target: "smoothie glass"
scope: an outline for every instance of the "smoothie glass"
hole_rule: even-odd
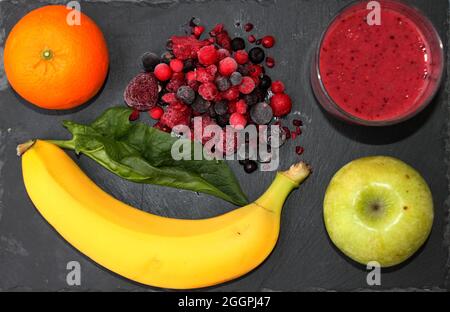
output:
[[[381,16],[381,23],[377,25],[369,25],[367,17],[371,11],[367,6],[370,1],[359,1],[352,3],[340,11],[327,27],[320,40],[312,63],[311,80],[312,88],[317,99],[323,108],[334,116],[350,123],[369,126],[385,126],[399,123],[413,117],[428,105],[438,90],[443,76],[444,62],[443,44],[434,26],[419,10],[398,0],[379,0]]]

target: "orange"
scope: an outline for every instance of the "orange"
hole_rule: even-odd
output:
[[[5,71],[9,82],[16,92],[28,101],[42,108],[59,110],[73,108],[85,103],[98,93],[103,85],[107,75],[109,64],[109,56],[106,42],[101,31],[92,19],[80,12],[81,17],[79,25],[70,26],[66,19],[71,11],[64,6],[58,5],[51,5],[34,10],[21,19],[14,27],[10,33],[5,45],[4,56]]]

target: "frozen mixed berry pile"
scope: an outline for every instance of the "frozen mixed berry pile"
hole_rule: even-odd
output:
[[[232,39],[222,23],[217,25],[205,36],[205,28],[194,17],[189,24],[189,33],[182,36],[175,35],[170,38],[162,56],[151,52],[145,53],[142,57],[143,72],[138,74],[129,84],[124,93],[124,98],[127,105],[135,110],[130,117],[131,122],[137,120],[142,112],[147,112],[156,122],[155,127],[163,131],[170,132],[177,124],[192,127],[192,119],[201,115],[203,126],[217,125],[223,128],[229,125],[236,129],[243,129],[248,125],[281,125],[280,138],[282,144],[301,135],[302,122],[298,119],[293,122],[294,130],[282,125],[282,119],[292,111],[292,99],[286,92],[283,82],[274,80],[267,74],[266,69],[275,67],[275,59],[266,53],[276,45],[274,36],[265,36],[259,39],[253,34],[249,34],[246,39],[239,37]],[[249,160],[240,161],[246,172],[254,172],[258,167],[257,162]],[[237,149],[235,145],[224,143],[223,154],[235,153]],[[255,27],[249,23],[243,26],[244,32],[251,33]],[[301,146],[296,146],[296,153],[302,155],[304,150]],[[210,139],[204,137],[202,144]]]

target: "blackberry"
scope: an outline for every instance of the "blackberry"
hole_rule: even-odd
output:
[[[195,91],[190,87],[188,86],[182,86],[178,89],[177,94],[178,99],[182,100],[185,104],[189,104],[189,105],[193,103],[196,97]]]
[[[245,40],[243,38],[237,37],[238,38],[234,38],[231,42],[231,47],[233,51],[245,50]]]
[[[215,81],[217,87],[219,91],[223,92],[227,90],[231,87],[231,83],[230,83],[229,79],[223,76],[218,76]]]
[[[253,64],[261,64],[265,59],[265,53],[263,49],[259,47],[254,47],[256,48],[252,48],[249,52],[249,56],[250,60]]]
[[[142,55],[141,59],[143,67],[146,72],[153,72],[153,71],[158,64],[161,63],[161,58],[157,55],[155,53],[149,52],[147,52]]]
[[[230,81],[233,86],[241,85],[243,78],[242,74],[238,72],[234,72],[230,77]]]

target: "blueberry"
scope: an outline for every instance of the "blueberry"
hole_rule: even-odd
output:
[[[234,38],[231,42],[231,46],[233,51],[245,50],[245,40],[243,38],[237,37],[238,38]]]
[[[206,113],[208,112],[210,107],[211,107],[211,102],[204,100],[201,96],[197,96],[194,101],[192,105],[192,109],[196,112],[201,114]]]
[[[269,104],[268,104],[264,102],[261,102],[251,107],[250,114],[251,118],[256,124],[261,125],[265,125],[269,123],[272,119],[273,117],[273,113],[272,109]]]
[[[242,74],[238,72],[234,72],[230,77],[230,81],[233,86],[241,85],[243,78]]]
[[[231,87],[230,81],[226,77],[222,76],[218,76],[215,81],[217,87],[219,91],[223,92],[227,90]]]
[[[270,88],[272,83],[272,79],[268,76],[267,75],[263,75],[263,77],[261,79],[260,84],[260,88],[264,89],[266,90]]]
[[[258,169],[258,164],[254,161],[249,161],[244,165],[244,169],[246,173],[250,174],[254,172]]]
[[[252,48],[249,52],[249,57],[251,62],[255,64],[258,64],[262,63],[265,59],[265,53],[263,49],[258,47],[254,47],[256,48]]]
[[[214,108],[215,112],[220,116],[227,114],[228,110],[228,105],[226,101],[220,101],[216,103],[215,102]]]
[[[196,97],[195,91],[192,88],[188,86],[182,86],[178,89],[177,93],[177,97],[181,100],[186,104],[190,104],[189,105],[193,103]]]
[[[143,67],[147,72],[153,72],[154,68],[160,63],[161,63],[161,58],[157,55],[155,53],[147,52],[143,54],[141,58]]]

